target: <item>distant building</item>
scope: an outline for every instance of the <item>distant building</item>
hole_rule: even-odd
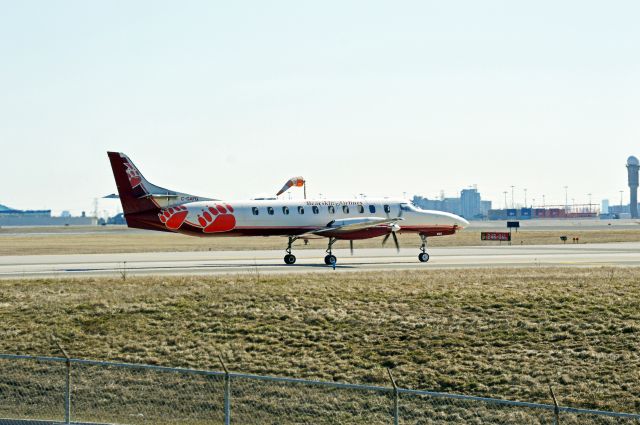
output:
[[[500,209],[490,210],[488,216],[489,220],[517,220],[544,219],[582,219],[597,218],[599,214],[597,210],[592,210],[588,204],[583,205],[577,205],[568,209],[564,206],[553,206],[542,208],[536,208]]]
[[[471,219],[476,218],[482,218],[481,207],[481,199],[480,195],[475,187],[474,189],[463,189],[461,192],[460,202],[461,204],[461,216],[467,218]]]
[[[486,217],[491,207],[491,201],[483,201],[477,189],[462,189],[460,198],[445,197],[438,199],[430,199],[419,196],[414,196],[413,203],[422,209],[448,212],[459,215],[467,219],[482,219]]]
[[[626,204],[628,205],[610,205],[609,208],[609,213],[612,214],[619,214],[617,215],[624,214],[630,214],[631,208],[630,210],[630,205]]]
[[[55,226],[78,225],[96,225],[97,221],[92,217],[86,217],[83,212],[83,217],[56,217],[51,215],[51,210],[19,210],[0,205],[0,226]]]
[[[607,199],[603,199],[601,203],[601,213],[604,214],[609,214],[609,200]]]
[[[106,220],[101,218],[98,222],[98,224],[103,225],[127,225],[126,220],[123,213],[119,213],[112,217],[108,217]]]
[[[492,203],[491,201],[481,200],[481,204],[480,202],[481,208],[481,213],[483,217],[488,217],[489,211],[490,211],[492,207]]]

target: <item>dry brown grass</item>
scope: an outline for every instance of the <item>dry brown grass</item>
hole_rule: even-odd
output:
[[[30,232],[18,235],[0,235],[0,255],[74,254],[89,253],[154,252],[179,251],[236,250],[255,250],[272,249],[283,250],[286,246],[286,237],[255,237],[251,238],[231,237],[214,237],[200,238],[171,233],[130,231],[120,229],[97,231],[93,233],[78,233],[61,231],[44,234]],[[568,230],[546,231],[529,230],[513,233],[513,244],[524,245],[561,244],[560,235],[580,238],[580,243],[599,243],[640,241],[640,230]],[[456,246],[495,245],[499,242],[488,242],[480,241],[480,231],[463,231],[455,235],[429,238],[429,246]],[[306,245],[301,241],[296,242],[295,249],[314,248],[326,248],[327,242],[325,238],[312,240]],[[420,241],[416,234],[399,235],[401,246],[420,246]],[[355,241],[355,248],[380,247],[381,237],[369,240]],[[340,240],[335,247],[347,247],[348,243]]]
[[[216,354],[221,353],[233,371],[362,383],[387,384],[384,367],[392,367],[400,386],[549,403],[547,383],[552,383],[563,405],[640,412],[640,269],[610,268],[576,269],[537,268],[516,270],[466,270],[354,273],[333,278],[324,273],[283,276],[254,276],[130,278],[125,281],[110,279],[0,281],[0,352],[48,355],[59,355],[49,338],[54,332],[74,357],[219,369]]]

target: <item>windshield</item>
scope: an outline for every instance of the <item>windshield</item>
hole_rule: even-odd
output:
[[[416,205],[413,201],[410,201],[410,203],[409,208],[414,210],[421,211],[423,210],[420,206]],[[404,205],[409,205],[407,204],[401,204]]]
[[[401,210],[406,211],[414,210],[419,210],[419,208],[412,202],[410,203],[401,203],[400,206]]]

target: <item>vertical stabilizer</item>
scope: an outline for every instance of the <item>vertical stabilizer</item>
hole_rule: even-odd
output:
[[[108,152],[108,154],[123,209],[125,215],[148,211],[153,211],[159,209],[158,205],[154,203],[153,199],[145,186],[150,186],[139,171],[125,154],[114,152]]]
[[[173,191],[154,185],[147,181],[130,159],[124,153],[108,152],[124,214],[129,227],[167,231],[167,227],[161,221],[158,214],[161,210],[192,202],[214,200]]]

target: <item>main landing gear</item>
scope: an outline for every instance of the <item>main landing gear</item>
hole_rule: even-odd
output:
[[[337,240],[336,238],[330,237],[329,239],[328,248],[326,251],[328,255],[324,257],[324,261],[326,265],[335,265],[337,261],[337,258],[333,255],[332,254],[332,246]]]
[[[294,264],[296,261],[296,257],[292,253],[292,244],[300,237],[294,236],[288,236],[288,244],[286,250],[285,250],[287,254],[284,256],[284,260],[285,264],[290,265]],[[336,265],[337,259],[332,253],[332,246],[337,240],[336,238],[330,237],[328,247],[326,251],[328,255],[325,256],[324,260],[325,264],[330,265]]]
[[[419,261],[422,262],[428,262],[429,260],[429,255],[426,251],[427,241],[427,236],[423,234],[420,234],[420,239],[421,237],[422,243],[420,248],[421,252],[418,256]]]
[[[294,264],[296,261],[296,256],[291,253],[292,249],[292,245],[294,241],[298,239],[298,237],[293,236],[289,236],[288,239],[288,245],[286,249],[287,254],[284,256],[284,260],[285,264],[290,265]]]

